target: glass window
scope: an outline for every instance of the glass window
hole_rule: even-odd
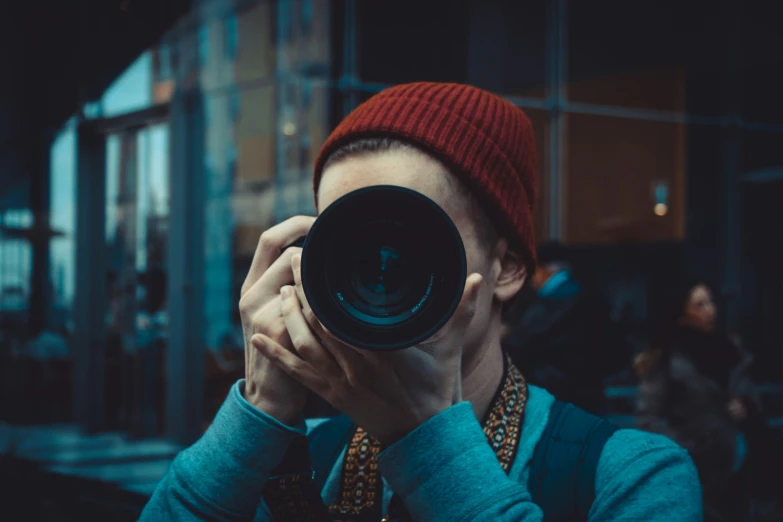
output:
[[[720,115],[722,111],[722,92],[724,88],[726,32],[721,30],[720,9],[705,10],[701,5],[673,2],[675,0],[630,2],[618,0],[602,0],[594,2],[567,2],[567,95],[570,102],[613,105],[622,107],[663,111],[690,112],[705,115]]]
[[[226,18],[224,25],[225,45],[225,50],[226,56],[229,60],[233,60],[235,58],[238,51],[239,42],[238,21],[236,15],[232,14]]]
[[[30,243],[26,239],[24,231],[33,225],[33,215],[29,209],[21,208],[3,210],[0,214],[0,218],[2,225],[2,236],[0,236],[0,308],[6,327],[6,333],[11,337],[17,336],[16,340],[22,343],[25,339],[30,291],[30,274],[32,266],[32,249]],[[20,350],[24,348],[21,344],[15,347]]]
[[[308,24],[308,30],[302,32],[301,38],[305,47],[305,57],[309,65],[308,76],[328,76],[332,67],[332,63],[336,54],[334,47],[331,43],[332,34],[333,4],[330,0],[307,0],[305,8],[308,13],[311,18]]]
[[[52,285],[52,316],[50,322],[52,329],[59,331],[70,331],[71,313],[75,291],[75,277],[76,189],[76,130],[75,121],[71,121],[55,138],[51,152],[51,202],[50,225],[57,235],[50,242],[50,266]]]
[[[155,104],[161,104],[170,101],[175,87],[174,72],[172,64],[172,59],[173,47],[169,44],[168,40],[164,39],[159,46],[151,51],[154,58],[153,69],[153,96]]]
[[[239,120],[241,113],[241,93],[240,89],[235,86],[230,89],[230,109],[232,122],[235,123]]]
[[[169,42],[169,64],[171,68],[172,75],[176,78],[180,76],[181,72],[182,64],[182,55],[181,44],[178,39],[174,39]]]
[[[308,4],[300,1],[289,2],[288,22],[277,15],[274,2],[260,2],[237,13],[235,22],[226,23],[226,38],[231,39],[232,30],[239,34],[233,76],[228,88],[206,88],[205,161],[206,169],[204,271],[205,412],[204,421],[210,423],[233,382],[244,375],[244,342],[238,310],[240,289],[252,261],[260,235],[271,226],[293,215],[315,213],[311,176],[316,156],[332,127],[335,102],[340,97],[328,84],[331,60],[329,1],[315,0]],[[277,46],[278,22],[289,24],[288,38],[282,48]],[[277,74],[277,55],[284,55],[286,69],[281,76]],[[310,27],[302,26],[311,16]]]
[[[104,117],[111,117],[147,108],[153,105],[153,67],[152,52],[144,52],[107,90],[102,97],[102,108]]]
[[[167,80],[172,77],[173,74],[171,60],[171,46],[165,41],[160,44],[157,50],[158,62],[158,73],[160,81]]]
[[[742,300],[745,306],[742,314],[743,342],[754,350],[756,357],[755,368],[758,378],[778,383],[780,377],[780,369],[783,365],[783,329],[780,312],[783,308],[783,277],[780,268],[783,263],[783,252],[780,247],[783,242],[783,222],[779,217],[780,203],[783,199],[783,173],[779,168],[776,175],[767,170],[763,176],[758,173],[746,181],[741,192],[742,224],[741,228],[743,261]]]
[[[755,130],[743,132],[741,136],[742,152],[741,166],[744,183],[733,195],[738,198],[741,215],[739,234],[742,240],[742,272],[741,301],[745,305],[742,316],[744,342],[753,349],[756,356],[755,370],[759,378],[779,383],[783,359],[783,327],[781,323],[781,311],[783,307],[783,275],[780,269],[783,264],[783,223],[778,214],[783,197],[783,133]]]
[[[275,2],[258,2],[251,7],[237,13],[238,39],[236,58],[234,62],[234,73],[237,84],[273,76],[276,70],[276,44],[274,39],[275,29]]]
[[[205,370],[205,422],[209,422],[217,411],[231,384],[244,373],[244,342],[238,311],[239,289],[250,265],[260,233],[272,225],[275,193],[276,89],[272,83],[260,87],[241,89],[234,96],[230,91],[207,96],[207,104],[212,107],[205,129],[207,191],[205,202],[204,316]]]
[[[301,0],[301,31],[304,37],[309,35],[312,29],[313,24],[314,12],[314,0]]]
[[[204,207],[205,213],[205,312],[205,341],[208,351],[219,350],[224,336],[232,334],[232,316],[237,304],[233,302],[231,281],[232,273],[232,233],[234,226],[232,207],[233,181],[232,177],[236,158],[231,111],[231,100],[229,95],[209,96],[209,105],[213,107],[211,117],[206,126],[206,166],[207,196]]]
[[[567,140],[568,160],[565,177],[564,208],[565,236],[568,242],[574,244],[595,244],[631,241],[649,241],[678,240],[684,238],[684,182],[687,170],[686,127],[681,123],[672,123],[586,114],[568,114],[567,119]]]
[[[740,54],[741,69],[736,76],[741,83],[743,108],[743,116],[750,121],[783,124],[783,103],[780,103],[780,94],[783,90],[783,53],[778,51],[783,48],[783,33],[779,29],[779,4],[762,0],[745,0],[737,10],[737,16],[741,17],[741,46],[738,50]]]
[[[547,21],[546,2],[542,0],[528,0],[512,2],[501,0],[494,0],[487,2],[471,2],[469,9],[467,62],[468,61],[468,83],[502,95],[518,97],[535,97],[542,98],[546,96],[547,75]]]
[[[26,424],[30,423],[67,421],[69,390],[66,378],[61,382],[54,383],[54,370],[42,375],[41,369],[55,370],[56,360],[67,358],[67,344],[61,339],[47,334],[32,340],[28,327],[30,319],[30,278],[32,266],[32,249],[25,230],[31,227],[33,220],[32,212],[25,208],[0,208],[0,391],[7,400],[2,402],[3,419],[8,422]],[[20,396],[27,400],[16,400]]]
[[[545,111],[536,109],[524,108],[523,110],[531,120],[535,137],[539,177],[539,188],[534,209],[535,236],[539,242],[547,239],[549,235],[548,227],[549,197],[549,147],[550,115]]]
[[[689,272],[712,281],[720,281],[720,264],[717,260],[721,248],[724,231],[722,224],[725,208],[721,180],[724,175],[726,159],[722,152],[726,147],[726,136],[722,128],[713,126],[692,125],[687,127],[687,180],[686,184],[687,212],[687,262]]]
[[[276,110],[276,88],[274,84],[269,84],[261,87],[242,90],[239,95],[241,109],[233,127],[233,137],[223,135],[223,139],[233,139],[237,150],[237,167],[235,184],[239,187],[244,185],[251,186],[262,186],[274,181],[275,177]],[[226,119],[232,122],[232,117]]]
[[[783,132],[774,132],[759,130],[746,130],[741,134],[742,152],[741,168],[744,175],[759,177],[780,175],[783,171]]]
[[[203,66],[207,64],[209,59],[210,51],[210,28],[208,24],[204,24],[199,27],[198,35],[199,35],[198,43],[199,41],[199,57],[201,65]]]
[[[155,436],[163,431],[164,383],[163,362],[167,345],[168,310],[167,305],[167,263],[166,248],[168,237],[169,193],[169,158],[168,125],[161,124],[139,130],[120,133],[107,137],[107,245],[107,320],[106,381],[107,424],[110,429],[120,429],[141,436]]]

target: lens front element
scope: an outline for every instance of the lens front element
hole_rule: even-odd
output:
[[[303,285],[309,304],[318,318],[337,337],[356,347],[379,350],[398,349],[413,345],[431,336],[451,317],[462,295],[466,274],[465,252],[458,231],[446,213],[436,203],[417,192],[396,186],[373,186],[353,192],[336,201],[319,216],[308,235],[304,248],[302,262]]]

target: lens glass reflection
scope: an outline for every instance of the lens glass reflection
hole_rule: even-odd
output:
[[[417,241],[411,231],[395,223],[379,223],[375,222],[359,228],[346,238],[342,248],[351,253],[344,258],[349,262],[342,264],[339,291],[343,299],[339,300],[342,307],[356,318],[372,324],[398,324],[420,310],[423,306],[416,307],[427,293],[430,271],[428,260],[417,254]]]

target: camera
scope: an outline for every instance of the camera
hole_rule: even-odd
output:
[[[334,202],[319,215],[303,242],[301,274],[304,293],[316,317],[337,338],[357,348],[380,351],[397,350],[415,345],[431,337],[451,318],[461,299],[465,284],[467,266],[464,246],[456,226],[439,205],[419,192],[396,186],[380,185],[363,188],[349,193]]]

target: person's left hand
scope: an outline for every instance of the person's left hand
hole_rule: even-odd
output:
[[[461,369],[462,348],[467,328],[475,313],[476,300],[482,280],[481,274],[473,273],[467,279],[462,298],[455,313],[445,326],[424,343],[400,351],[379,353],[346,345],[329,333],[317,319],[307,303],[302,287],[300,269],[302,256],[298,255],[291,260],[296,288],[284,287],[282,309],[284,320],[296,353],[290,351],[264,335],[256,346],[263,354],[375,437],[385,446],[391,445],[440,412],[461,401]]]

